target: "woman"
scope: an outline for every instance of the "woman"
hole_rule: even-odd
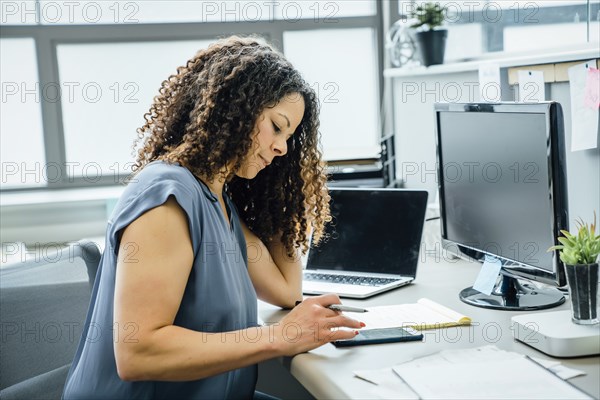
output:
[[[294,306],[302,298],[300,252],[307,249],[310,232],[318,242],[329,218],[328,198],[318,144],[318,110],[316,96],[292,65],[270,47],[254,39],[233,37],[219,41],[196,55],[164,82],[138,133],[142,141],[133,178],[113,211],[106,233],[106,249],[102,257],[82,338],[65,386],[64,398],[251,398],[254,394],[257,370],[256,363],[273,357],[303,353],[329,342],[353,337],[357,331],[332,327],[360,328],[362,324],[325,307],[340,301],[336,295],[318,296]],[[256,297],[292,311],[275,326],[258,326]]]

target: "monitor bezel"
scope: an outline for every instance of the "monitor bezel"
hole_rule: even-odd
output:
[[[465,253],[464,249],[472,250],[482,256],[487,255],[498,258],[502,264],[502,273],[560,287],[567,285],[563,264],[557,251],[552,251],[552,271],[495,254],[488,251],[461,243],[447,238],[446,229],[445,199],[443,181],[443,161],[440,152],[440,114],[447,112],[512,113],[545,114],[546,125],[547,163],[549,180],[548,187],[552,216],[552,234],[555,242],[561,230],[568,230],[568,206],[566,164],[564,133],[564,120],[560,104],[555,102],[526,103],[503,102],[499,103],[438,103],[434,104],[435,122],[436,156],[438,173],[437,186],[439,192],[441,237],[443,250],[449,253],[462,258],[473,259],[473,255]]]

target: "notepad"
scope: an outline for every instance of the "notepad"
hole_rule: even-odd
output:
[[[355,313],[345,312],[345,314],[361,321],[367,325],[364,329],[377,329],[397,327],[411,327],[418,330],[437,329],[441,328],[471,324],[471,318],[461,314],[429,299],[423,298],[416,301],[418,303],[370,307],[366,309],[370,311],[366,313]]]

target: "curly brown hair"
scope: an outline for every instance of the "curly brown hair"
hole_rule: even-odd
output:
[[[225,188],[247,226],[265,243],[275,240],[281,240],[289,257],[295,256],[295,248],[307,252],[311,230],[314,245],[325,235],[325,224],[331,220],[324,162],[319,147],[319,109],[316,94],[290,62],[270,46],[255,38],[232,36],[221,40],[200,51],[174,74],[164,81],[148,112],[144,116],[146,123],[137,130],[139,147],[134,173],[156,159],[179,164],[187,168],[197,177],[205,177],[211,181],[220,176],[228,182]],[[288,153],[274,159],[271,166],[251,180],[241,178],[228,171],[237,171],[253,144],[253,133],[258,118],[265,108],[274,106],[287,95],[297,92],[303,96],[305,108],[301,122],[287,143]]]

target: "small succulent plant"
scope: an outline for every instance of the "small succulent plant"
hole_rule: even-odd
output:
[[[596,214],[594,211],[594,222],[589,225],[582,220],[576,221],[578,231],[575,235],[565,230],[560,230],[563,236],[556,238],[561,244],[550,247],[547,251],[559,250],[560,258],[566,265],[570,265],[593,264],[597,262],[598,255],[600,254],[600,235],[596,235]]]
[[[415,18],[419,21],[410,26],[413,28],[417,28],[427,24],[429,30],[433,30],[434,28],[442,25],[444,21],[444,15],[446,8],[438,3],[425,3],[427,4],[420,5],[412,12],[410,16]]]

